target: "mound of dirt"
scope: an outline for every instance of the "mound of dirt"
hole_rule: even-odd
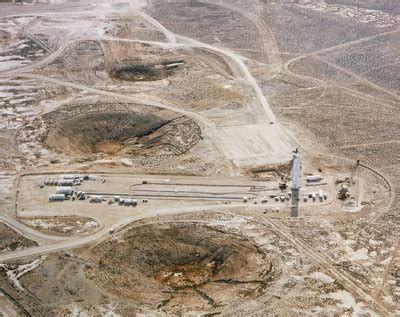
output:
[[[273,254],[268,254],[263,251],[248,238],[200,224],[191,222],[155,224],[145,225],[138,228],[126,228],[118,236],[102,243],[92,250],[94,263],[86,271],[89,278],[107,292],[134,302],[141,308],[160,309],[178,314],[181,310],[202,310],[229,304],[239,301],[248,296],[259,296],[269,288],[272,282],[279,274],[278,262]]]
[[[37,137],[49,148],[76,157],[90,158],[94,156],[109,157],[137,157],[179,155],[187,151],[200,140],[201,130],[194,121],[186,117],[179,116],[173,112],[142,105],[124,104],[112,104],[91,104],[67,106],[45,115],[37,122],[34,132],[41,131]]]
[[[76,216],[59,216],[55,217],[51,216],[45,216],[41,217],[38,216],[34,217],[19,217],[17,220],[34,229],[48,234],[63,235],[68,236],[76,234],[84,234],[95,230],[100,228],[99,223],[93,219],[88,217]]]
[[[132,59],[123,61],[114,66],[109,72],[111,77],[122,80],[133,81],[153,81],[160,80],[164,78],[168,77],[180,71],[184,64],[184,60],[179,60],[161,61],[157,63],[153,63],[138,59]]]

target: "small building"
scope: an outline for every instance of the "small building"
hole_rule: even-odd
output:
[[[319,175],[308,175],[310,176],[306,176],[306,181],[309,182],[318,182],[322,180],[323,178]]]
[[[72,195],[74,191],[73,190],[71,187],[57,187],[56,190],[56,194],[71,195]]]
[[[49,196],[49,201],[64,201],[65,199],[65,195],[63,194],[52,194],[50,195]]]
[[[99,195],[92,195],[90,198],[90,202],[93,203],[99,203],[103,201],[103,196]]]
[[[119,202],[120,200],[120,196],[113,196],[113,198],[115,202]]]

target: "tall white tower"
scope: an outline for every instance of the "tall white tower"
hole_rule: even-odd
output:
[[[300,188],[300,157],[297,149],[294,153],[293,151],[292,173],[292,190],[297,190],[297,192]]]

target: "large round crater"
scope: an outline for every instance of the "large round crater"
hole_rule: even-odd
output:
[[[113,156],[147,156],[178,155],[184,153],[196,144],[200,140],[201,131],[197,124],[191,119],[166,110],[161,110],[154,107],[130,104],[106,104],[88,104],[64,107],[43,116],[46,133],[43,141],[48,147],[70,155],[87,157],[92,155]]]
[[[168,222],[168,223],[144,225],[139,227],[128,227],[118,234],[116,238],[111,238],[92,249],[94,262],[87,270],[87,276],[106,292],[134,303],[140,308],[149,309],[160,309],[172,313],[194,310],[201,311],[213,309],[258,296],[267,290],[279,274],[279,261],[273,253],[266,253],[250,239],[238,234],[230,233],[200,223],[190,222]]]
[[[150,60],[145,60],[136,58],[121,61],[111,67],[109,71],[110,76],[116,79],[122,80],[133,81],[153,81],[160,80],[179,73],[183,71],[185,63],[183,59],[162,59],[158,61],[154,61],[154,58]]]

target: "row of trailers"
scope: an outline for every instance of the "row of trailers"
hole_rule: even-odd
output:
[[[57,185],[55,193],[49,195],[49,201],[61,201],[66,200],[72,197],[80,199],[85,199],[85,194],[82,192],[77,192],[71,187],[74,186],[81,185],[85,179],[89,179],[89,175],[75,174],[66,174],[68,175],[63,175],[58,178],[49,179],[45,179],[44,185],[48,186],[52,186]]]

